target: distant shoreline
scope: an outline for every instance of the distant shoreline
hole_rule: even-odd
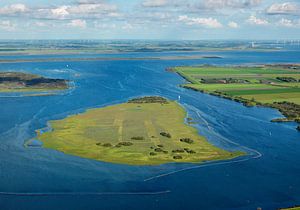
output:
[[[1,60],[0,58],[0,63],[14,63],[35,62],[54,62],[75,61],[108,61],[137,60],[184,60],[205,59],[221,59],[224,57],[218,56],[213,56],[206,55],[208,56],[170,56],[150,57],[134,57],[130,58],[122,57],[104,57],[84,58],[50,58],[30,59],[9,59]]]

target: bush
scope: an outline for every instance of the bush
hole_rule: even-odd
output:
[[[182,159],[182,156],[178,155],[176,155],[172,157],[174,158],[172,159]]]
[[[188,148],[184,148],[185,151],[190,154],[194,154],[197,153],[193,150]]]
[[[101,145],[104,147],[112,147],[112,144],[108,143],[105,143]]]
[[[154,152],[150,152],[149,155],[151,156],[153,156],[158,155]]]
[[[186,143],[191,144],[195,141],[189,138],[181,138],[180,141]]]
[[[168,100],[162,97],[156,96],[146,96],[148,97],[144,97],[132,99],[127,102],[130,103],[135,103],[139,104],[146,103],[156,103],[167,104],[169,103]]]
[[[172,150],[172,153],[184,153],[186,151],[182,149],[175,149],[177,150]]]
[[[160,144],[158,145],[156,146],[162,148],[164,147],[162,144]]]
[[[130,142],[119,142],[116,146],[116,147],[127,146],[131,146],[134,144]]]
[[[157,148],[153,151],[158,152],[162,152],[164,151],[160,148]]]
[[[131,138],[133,140],[144,140],[144,137],[140,136],[136,136]]]
[[[171,138],[171,134],[170,134],[166,132],[161,132],[160,135],[168,138]]]

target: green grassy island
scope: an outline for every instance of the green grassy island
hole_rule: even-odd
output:
[[[61,120],[50,121],[52,130],[47,132],[37,131],[37,139],[43,142],[44,147],[61,151],[67,154],[79,156],[85,158],[108,162],[133,165],[155,165],[174,162],[187,163],[196,163],[213,160],[231,159],[244,154],[243,152],[229,152],[216,147],[211,144],[203,137],[199,135],[196,129],[184,123],[186,112],[183,107],[174,101],[170,101],[164,98],[154,96],[134,99],[122,104],[109,106],[108,107],[91,109],[81,114],[73,115]]]
[[[52,79],[43,77],[38,75],[18,72],[0,72],[0,92],[29,92],[42,91],[59,90],[63,90],[68,88],[68,81],[63,79]]]
[[[240,102],[247,106],[265,106],[278,109],[286,118],[274,119],[273,122],[281,122],[294,121],[300,123],[300,65],[262,65],[253,67],[248,66],[226,67],[206,66],[184,67],[178,67],[167,69],[170,71],[176,72],[184,78],[190,83],[182,85],[183,87],[222,97]]]

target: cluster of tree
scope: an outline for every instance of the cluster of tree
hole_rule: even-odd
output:
[[[280,110],[288,119],[292,119],[296,121],[299,121],[300,117],[300,105],[290,102],[285,101],[283,102],[274,102],[271,106]]]
[[[42,86],[61,87],[66,87],[67,85],[67,81],[63,79],[52,79],[48,78],[40,77],[36,75],[27,74],[14,72],[9,72],[7,73],[3,72],[5,73],[0,73],[0,83],[9,82],[13,82],[22,83],[26,86],[28,87],[33,86]]]
[[[134,144],[131,142],[119,142],[116,146],[116,147],[127,146],[131,146]]]
[[[174,158],[172,159],[182,159],[182,156],[178,155],[176,155],[172,157]]]
[[[120,142],[116,145],[115,146],[116,147],[127,146],[131,146],[134,144],[130,142]],[[113,147],[113,145],[110,143],[101,143],[100,142],[96,143],[97,146],[108,147]]]
[[[44,84],[51,85],[65,85],[66,81],[62,79],[52,79],[46,78],[40,77],[42,78],[35,78],[30,80],[26,80],[25,83],[26,86],[36,86]]]
[[[156,103],[167,104],[168,102],[168,100],[162,97],[156,96],[148,96],[146,97],[142,97],[129,100],[128,103],[136,103],[140,104],[145,103]]]
[[[186,152],[190,154],[194,154],[197,153],[193,150],[188,148],[183,148],[185,149],[180,149],[172,150],[172,153],[182,153]]]
[[[0,77],[0,83],[7,82],[20,82],[23,81],[19,79],[21,78],[15,77]]]
[[[276,77],[277,80],[284,82],[292,83],[295,82],[300,82],[300,80],[298,80],[292,77]]]
[[[166,132],[160,132],[160,135],[168,138],[171,138],[171,134]]]
[[[169,153],[167,152],[169,151],[164,150],[161,148],[155,148],[154,151],[157,152],[161,152],[165,154]]]
[[[136,136],[131,138],[133,140],[144,140],[144,137],[140,136]]]
[[[182,138],[181,137],[180,142],[184,142],[190,144],[191,144],[195,141],[189,138]]]
[[[206,79],[208,78],[204,79],[202,77],[201,82],[201,83],[208,84],[227,84],[240,83],[244,84],[245,83],[251,83],[247,80],[242,79],[230,78],[212,78]]]
[[[175,149],[177,150],[172,150],[172,153],[184,153],[186,151],[183,149]]]
[[[110,147],[114,146],[110,143],[103,143],[103,144],[99,142],[100,143],[96,143],[97,146]]]

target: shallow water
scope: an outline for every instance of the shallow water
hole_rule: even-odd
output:
[[[0,71],[26,71],[52,77],[75,80],[75,89],[59,95],[38,97],[0,97],[0,209],[134,209],[255,209],[260,206],[264,209],[273,209],[300,204],[300,133],[296,131],[294,123],[281,124],[271,123],[270,119],[281,116],[278,111],[267,108],[247,108],[238,103],[178,87],[184,80],[175,74],[165,71],[166,66],[191,65],[207,63],[216,65],[285,62],[299,62],[300,51],[266,52],[238,52],[188,53],[127,53],[121,57],[155,57],[159,55],[184,55],[191,54],[220,55],[224,59],[213,59],[162,61],[157,60],[119,61],[93,61],[26,63],[9,63],[0,65]],[[248,156],[231,161],[208,163],[202,165],[184,164],[169,164],[152,167],[138,167],[98,162],[68,155],[55,151],[38,147],[24,147],[24,142],[33,137],[35,130],[46,126],[49,120],[60,119],[72,114],[84,111],[88,108],[99,107],[124,102],[129,98],[143,95],[161,95],[175,100],[181,95],[180,103],[186,107],[190,116],[198,122],[196,126],[213,144],[229,150],[240,149],[250,152]],[[108,56],[120,57],[120,53]]]

